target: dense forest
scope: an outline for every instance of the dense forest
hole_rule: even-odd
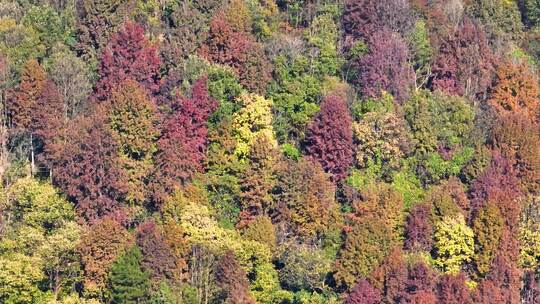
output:
[[[0,0],[0,304],[104,304],[108,303],[189,304],[395,304],[540,304],[540,0]]]

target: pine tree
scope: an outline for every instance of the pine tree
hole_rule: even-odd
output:
[[[136,245],[128,250],[114,262],[111,267],[110,274],[111,298],[113,303],[137,304],[147,300],[149,291],[149,275],[141,268],[141,264],[143,257],[140,250]]]

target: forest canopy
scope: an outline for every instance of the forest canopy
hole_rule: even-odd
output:
[[[0,303],[11,304],[182,304],[428,304],[443,303],[540,304],[540,0],[0,0]]]

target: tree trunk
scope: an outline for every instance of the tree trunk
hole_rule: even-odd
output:
[[[31,177],[33,177],[35,173],[35,157],[34,152],[33,139],[33,135],[34,134],[30,133],[30,138],[31,156],[31,174],[30,172]]]

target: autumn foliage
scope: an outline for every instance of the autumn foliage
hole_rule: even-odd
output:
[[[540,8],[538,0],[201,0],[56,0],[44,1],[0,0],[0,304],[97,304],[101,303],[196,304],[474,304],[540,304],[540,101],[538,77],[540,62]]]
[[[307,154],[320,163],[325,171],[330,173],[335,181],[342,179],[346,176],[347,170],[353,162],[353,146],[350,114],[343,99],[339,96],[335,95],[330,95],[324,99],[319,113],[308,127],[305,144]]]
[[[101,101],[107,99],[115,87],[121,84],[124,80],[129,79],[137,82],[147,90],[147,93],[153,95],[158,92],[160,75],[159,69],[161,63],[156,49],[145,37],[143,27],[139,24],[129,21],[124,23],[120,29],[110,40],[107,45],[103,50],[102,56],[98,72],[99,76],[99,80],[95,88],[95,98]]]
[[[156,182],[153,187],[156,201],[162,201],[166,196],[185,183],[197,173],[202,171],[205,163],[206,153],[208,141],[207,136],[207,128],[206,123],[209,116],[217,106],[216,101],[208,95],[206,78],[202,78],[197,81],[192,90],[190,98],[184,98],[178,97],[180,100],[180,109],[169,117],[163,124],[163,129],[161,138],[156,142],[157,150],[154,159],[155,163],[154,168],[153,178]]]
[[[522,63],[518,64],[510,62],[505,62],[498,67],[497,74],[497,79],[490,98],[488,101],[500,114],[522,113],[533,120],[538,120],[538,111],[540,106],[539,97],[539,92],[538,83],[526,65]]]

